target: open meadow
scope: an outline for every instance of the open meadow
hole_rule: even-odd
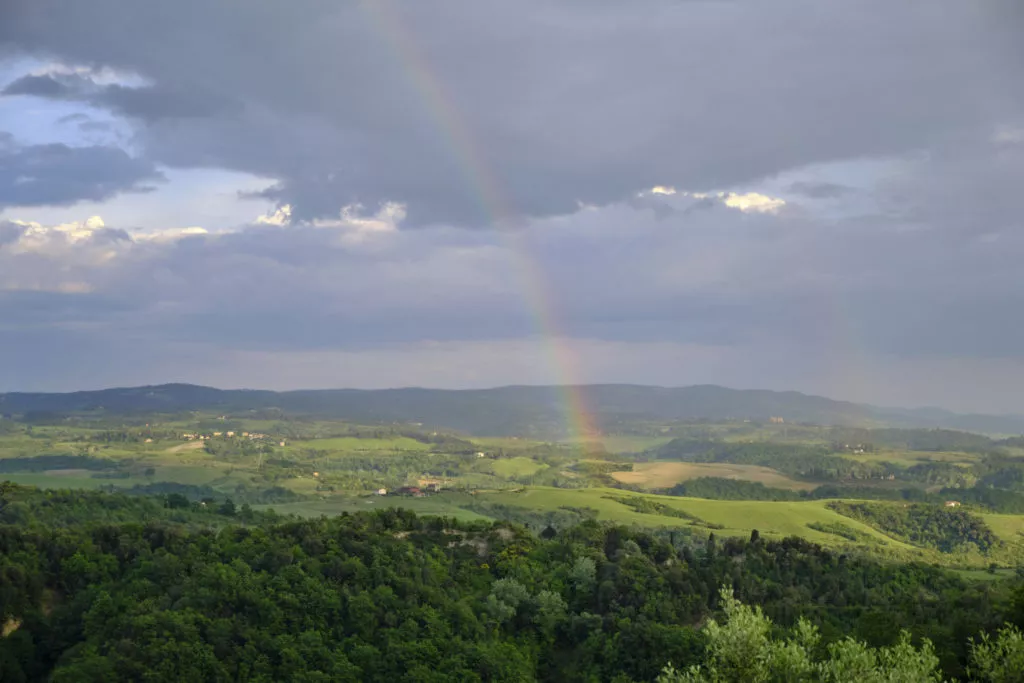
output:
[[[553,511],[565,508],[587,508],[595,511],[598,520],[649,527],[689,527],[723,536],[748,536],[756,528],[762,536],[779,538],[796,535],[829,545],[836,542],[835,536],[808,528],[807,523],[846,523],[883,543],[905,546],[870,527],[826,509],[823,501],[799,502],[725,501],[643,494],[632,494],[609,488],[597,488],[570,490],[531,487],[522,490],[479,494],[479,498],[486,501],[536,510]],[[641,512],[621,500],[644,500],[663,508],[662,512]],[[682,512],[689,516],[672,516],[671,510]]]

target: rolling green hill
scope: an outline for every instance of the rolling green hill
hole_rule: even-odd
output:
[[[75,413],[122,414],[169,413],[194,410],[298,414],[364,422],[418,422],[479,435],[556,435],[565,433],[564,387],[516,386],[477,390],[449,390],[410,388],[379,390],[340,389],[279,392],[256,390],[225,390],[182,384],[52,394],[38,393],[0,393],[0,414],[32,414],[44,420],[47,415]],[[792,392],[737,390],[710,385],[675,388],[627,385],[590,385],[573,388],[600,425],[611,426],[638,421],[709,420],[767,420],[771,417],[783,417],[786,421],[822,424],[935,427],[1013,434],[1024,432],[1024,416],[964,416],[938,410],[885,409]]]

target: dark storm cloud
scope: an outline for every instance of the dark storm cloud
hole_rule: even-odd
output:
[[[100,84],[90,77],[79,74],[43,74],[39,75],[25,75],[11,82],[0,92],[2,96],[29,95],[48,99],[81,102],[99,108],[105,108],[118,115],[150,122],[166,119],[224,116],[233,116],[238,113],[239,105],[223,95],[198,89],[178,89],[167,87],[137,86],[131,87],[118,84]],[[72,114],[61,118],[59,122],[69,122],[77,115]]]
[[[62,144],[37,145],[0,147],[0,208],[6,205],[32,206],[47,205],[68,205],[87,200],[96,201],[108,199],[122,192],[142,192],[152,188],[148,183],[163,180],[162,174],[148,161],[133,158],[119,148],[106,146],[72,147]]]
[[[0,93],[7,96],[22,95],[27,95],[51,98],[64,98],[75,92],[68,85],[53,75],[45,74],[43,75],[27,75],[19,78],[7,85]]]
[[[139,74],[152,84],[143,88],[115,87],[92,95],[99,103],[142,122],[139,138],[153,159],[174,165],[231,168],[281,180],[267,195],[294,206],[297,217],[325,216],[356,200],[371,207],[384,200],[406,201],[412,222],[485,223],[497,209],[492,194],[510,211],[537,216],[573,212],[580,202],[602,206],[659,183],[696,190],[726,187],[801,165],[855,156],[901,154],[989,124],[993,105],[1008,117],[1021,115],[1020,45],[1021,13],[989,2],[821,3],[804,0],[771,3],[707,2],[576,3],[346,2],[214,4],[192,0],[161,6],[118,0],[12,0],[0,31],[0,40],[27,52]]]
[[[818,182],[800,181],[792,184],[787,188],[790,192],[811,198],[818,199],[828,199],[840,197],[850,192],[852,189],[839,184],[827,182]]]
[[[176,91],[168,89],[148,87],[128,87],[117,85],[109,85],[88,99],[90,103],[98,107],[105,107],[118,114],[151,122],[167,119],[198,118],[221,116],[234,116],[238,114],[238,106],[228,99],[209,92]]]

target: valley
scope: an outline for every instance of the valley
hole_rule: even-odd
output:
[[[180,495],[196,503],[230,502],[279,513],[314,517],[397,507],[464,520],[497,519],[522,523],[535,532],[563,529],[588,519],[652,529],[666,529],[703,543],[712,532],[719,537],[800,537],[827,546],[891,559],[925,561],[959,569],[1010,568],[1024,557],[1024,458],[1017,439],[941,429],[796,423],[777,418],[698,419],[682,417],[656,420],[648,414],[610,420],[609,432],[585,439],[541,439],[529,425],[520,434],[483,434],[411,421],[365,422],[264,408],[234,411],[112,412],[92,410],[9,413],[0,422],[0,480],[42,488],[120,491],[138,495]],[[935,525],[958,514],[986,532],[981,547],[976,539],[943,539],[939,545],[902,532],[886,510],[937,510]],[[851,517],[836,501],[853,501],[871,505],[871,516]]]

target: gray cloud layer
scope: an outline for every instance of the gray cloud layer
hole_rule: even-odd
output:
[[[152,123],[163,119],[206,118],[224,114],[231,115],[237,114],[238,106],[232,106],[229,100],[215,93],[192,90],[178,91],[161,87],[128,87],[118,84],[99,84],[89,77],[80,75],[42,74],[27,74],[9,83],[0,93],[7,96],[26,95],[50,99],[83,102],[99,108],[105,108],[116,114]]]
[[[84,319],[148,330],[166,338],[264,350],[359,348],[390,342],[516,338],[536,332],[534,286],[544,287],[541,297],[557,309],[562,332],[570,336],[623,342],[660,341],[722,345],[773,343],[810,348],[841,344],[886,354],[939,353],[953,355],[1015,357],[1024,343],[1024,324],[1009,312],[1023,305],[1019,269],[1024,237],[1013,222],[1017,207],[1007,177],[1024,177],[1024,144],[1008,150],[995,146],[972,164],[927,161],[878,181],[872,194],[900,197],[915,210],[878,208],[875,213],[824,220],[808,205],[791,203],[769,212],[728,207],[729,198],[666,196],[654,202],[642,198],[561,218],[539,220],[508,235],[440,227],[403,230],[387,217],[338,219],[319,224],[255,225],[217,235],[133,235],[97,225],[36,228],[7,224],[0,232],[0,262],[11,290],[55,292],[54,306],[35,303],[32,316],[67,317],[64,301],[80,301]],[[954,210],[958,203],[987,204],[982,230],[976,216]],[[24,301],[14,296],[2,309],[13,320]]]
[[[827,391],[833,375],[850,398],[928,402],[938,393],[932,377],[947,373],[947,404],[1024,407],[1011,384],[1024,378],[1024,287],[1020,274],[1024,235],[1018,192],[1024,177],[1024,11],[1012,1],[719,2],[339,2],[219,4],[189,0],[162,6],[118,0],[9,0],[0,23],[0,45],[15,53],[86,68],[71,72],[25,74],[6,85],[5,97],[75,103],[109,112],[132,126],[137,158],[113,147],[0,146],[0,207],[105,199],[159,180],[158,167],[235,169],[273,179],[260,194],[292,209],[291,222],[245,226],[217,235],[162,235],[87,225],[0,224],[0,348],[45,359],[58,338],[99,371],[137,377],[135,367],[197,368],[197,358],[217,358],[202,371],[213,377],[236,354],[278,366],[268,374],[293,387],[327,376],[344,385],[357,357],[387,377],[388,362],[427,382],[443,348],[465,361],[448,367],[453,384],[485,384],[534,372],[535,355],[514,345],[537,333],[540,298],[553,307],[560,333],[584,345],[589,380],[715,381]],[[479,229],[506,211],[520,218],[508,234]],[[388,202],[404,203],[408,215],[367,216]],[[62,356],[60,374],[90,380]],[[355,202],[367,207],[360,216],[338,213]],[[346,368],[333,376],[317,362]]]
[[[907,153],[992,124],[992,112],[1021,117],[1021,12],[1010,3],[941,1],[829,3],[795,0],[768,3],[734,2],[551,3],[375,2],[248,3],[244,7],[185,0],[172,8],[123,0],[13,0],[0,31],[0,40],[23,50],[83,64],[100,64],[140,74],[154,85],[136,89],[111,87],[93,95],[95,101],[147,122],[140,133],[152,158],[171,165],[228,167],[281,179],[273,194],[303,217],[333,215],[345,203],[407,200],[414,221],[485,222],[495,207],[480,201],[481,174],[490,173],[510,211],[537,216],[573,212],[578,203],[606,204],[658,183],[700,189],[728,186],[805,164],[857,156]],[[54,97],[55,84],[38,79],[13,86]]]
[[[150,183],[164,179],[151,162],[133,158],[120,148],[103,146],[73,147],[62,144],[49,144],[24,146],[0,144],[0,208],[6,205],[32,206],[47,205],[65,205],[84,200],[102,201],[124,192],[145,192],[152,188]]]

